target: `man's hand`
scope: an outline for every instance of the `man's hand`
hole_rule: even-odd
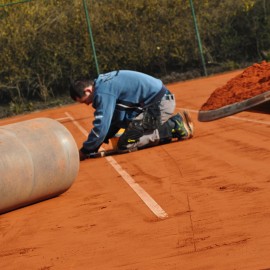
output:
[[[79,153],[80,161],[82,161],[88,158],[89,157],[85,154],[80,150],[79,149]]]
[[[98,150],[100,146],[95,149],[91,151],[89,151],[85,149],[82,147],[79,151],[80,162],[81,161],[82,161],[91,157],[91,153],[95,153],[99,151]]]

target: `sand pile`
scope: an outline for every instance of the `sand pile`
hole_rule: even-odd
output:
[[[204,111],[215,110],[228,105],[240,102],[252,98],[265,92],[270,91],[270,63],[264,61],[260,63],[256,63],[249,67],[245,69],[242,73],[228,81],[224,86],[218,88],[212,93],[207,101],[201,107],[200,111]]]

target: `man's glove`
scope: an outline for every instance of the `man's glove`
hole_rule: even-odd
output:
[[[87,150],[82,147],[79,151],[79,155],[80,161],[82,161],[86,159],[90,158],[91,154],[91,153],[95,153],[99,151],[97,150],[101,147],[100,146],[94,150],[90,151]]]
[[[80,150],[79,151],[79,155],[80,161],[82,161],[88,158],[89,157]]]

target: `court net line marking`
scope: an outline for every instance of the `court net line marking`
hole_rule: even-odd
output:
[[[229,118],[240,121],[249,122],[261,124],[268,125],[270,125],[270,122],[268,121],[257,120],[246,118],[233,116],[229,116],[224,118]],[[178,108],[176,109],[182,110],[186,110],[190,112],[197,113],[200,111],[196,110],[195,110],[183,108]]]
[[[148,193],[137,183],[135,181],[121,166],[113,157],[109,156],[105,157],[104,157],[117,172],[133,190],[141,199],[148,207],[158,218],[163,219],[168,217],[168,215]],[[68,112],[64,112],[67,116],[78,129],[87,137],[88,137],[88,132],[71,116]],[[105,149],[100,149],[103,150]]]

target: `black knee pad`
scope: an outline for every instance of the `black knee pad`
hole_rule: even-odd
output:
[[[140,137],[142,137],[144,133],[144,130],[142,126],[142,121],[140,121],[134,120],[136,121],[132,121],[129,126],[125,131],[121,137],[120,137],[117,145],[118,147],[118,149],[123,150],[127,149],[127,145],[130,144],[138,142]]]

